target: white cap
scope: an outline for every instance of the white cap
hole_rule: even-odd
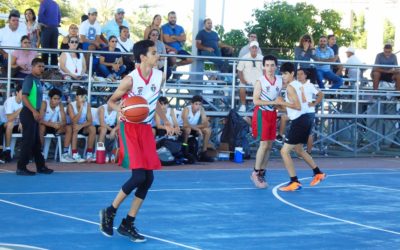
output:
[[[252,43],[251,41],[249,47],[252,48],[250,47],[256,46],[258,48],[259,47],[259,43],[256,41],[252,41]]]
[[[355,49],[352,47],[348,47],[350,48],[347,48],[346,52],[349,52],[355,54]]]
[[[115,11],[116,14],[125,13],[124,9],[122,8],[117,8]]]
[[[96,8],[91,8],[88,10],[88,14],[90,14],[97,13],[97,12]]]

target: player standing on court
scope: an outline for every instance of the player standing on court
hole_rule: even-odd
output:
[[[158,101],[161,84],[163,80],[161,71],[154,68],[159,59],[154,42],[149,40],[143,40],[136,43],[133,50],[135,61],[140,65],[121,81],[117,89],[108,101],[108,105],[116,111],[121,112],[121,105],[116,104],[121,98],[123,100],[129,97],[138,95],[146,99],[149,105],[149,115],[143,123],[131,123],[126,120],[121,120],[119,134],[121,149],[119,160],[119,164],[132,170],[132,175],[128,181],[126,181],[110,206],[100,211],[100,230],[107,236],[113,236],[113,221],[118,208],[128,195],[136,188],[135,196],[133,200],[129,211],[126,217],[122,221],[117,231],[122,235],[128,236],[133,242],[142,242],[146,240],[144,236],[140,235],[134,225],[135,218],[139,210],[154,179],[153,171],[161,168],[160,161],[156,152],[156,146],[154,137],[152,131],[151,122],[156,111],[164,122],[167,135],[171,135],[173,131],[172,127],[161,108],[161,106]]]
[[[301,185],[298,179],[290,153],[293,150],[312,168],[314,175],[313,179],[309,185],[314,186],[326,178],[326,174],[320,171],[313,159],[303,148],[303,144],[307,144],[308,137],[311,131],[313,122],[306,113],[305,105],[301,105],[302,101],[307,102],[305,97],[304,88],[301,82],[294,79],[295,67],[293,63],[288,62],[281,65],[280,70],[284,82],[288,85],[285,100],[281,97],[277,97],[276,104],[286,107],[288,116],[291,121],[291,126],[281,151],[281,155],[285,166],[288,171],[290,178],[290,182],[285,186],[280,188],[281,191],[296,191],[301,189]]]
[[[269,158],[270,152],[272,148],[272,144],[276,137],[276,130],[277,114],[275,106],[275,101],[282,89],[282,79],[277,77],[275,73],[277,66],[277,58],[271,55],[266,55],[263,60],[265,75],[262,76],[255,82],[253,96],[253,100],[255,107],[253,114],[252,127],[254,137],[260,140],[260,144],[256,154],[256,159],[254,169],[250,177],[257,188],[266,188],[267,184],[265,180],[265,171]]]

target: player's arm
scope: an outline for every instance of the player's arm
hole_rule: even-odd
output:
[[[274,101],[269,101],[261,100],[261,82],[258,80],[257,80],[254,85],[253,96],[253,101],[254,105],[259,106],[272,105],[276,105],[276,102]]]
[[[46,112],[47,106],[47,105],[46,101],[42,101],[42,103],[40,111],[40,116],[41,118],[40,123],[48,127],[54,127],[55,124],[53,122],[45,121],[43,119]]]
[[[89,102],[87,105],[87,107],[86,122],[81,126],[85,127],[93,125],[93,120],[91,110],[91,106]]]
[[[309,105],[310,107],[318,105],[322,101],[324,94],[322,91],[318,91],[317,95],[316,93],[317,98],[314,102],[310,102]]]
[[[203,107],[201,107],[200,112],[201,120],[201,124],[197,125],[196,127],[200,129],[208,128],[209,127],[209,123],[208,118],[206,115],[205,111]]]
[[[129,91],[131,90],[132,84],[132,80],[131,76],[125,76],[120,82],[120,84],[117,89],[110,98],[108,102],[107,102],[110,107],[114,110],[118,112],[121,112],[121,102],[119,105],[118,102],[122,97],[125,94]]]
[[[174,131],[172,126],[170,122],[168,120],[165,114],[162,109],[161,105],[157,100],[156,107],[155,111],[159,116],[164,122],[164,127],[167,132],[167,135],[173,135]]]
[[[301,104],[299,99],[298,98],[296,91],[293,87],[289,85],[287,88],[286,93],[288,98],[290,102],[285,102],[282,97],[278,97],[276,101],[277,104],[280,105],[297,110],[301,110]]]

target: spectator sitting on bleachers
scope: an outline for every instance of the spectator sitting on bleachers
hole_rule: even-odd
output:
[[[160,33],[159,32],[157,29],[152,29],[154,30],[151,30],[147,38],[147,39],[152,40],[155,44],[157,51],[158,54],[166,54],[166,48],[164,44],[161,40],[159,40]],[[165,57],[160,57],[157,66],[157,68],[163,71],[165,59]]]
[[[36,57],[38,53],[36,51],[24,50],[14,50],[12,53],[12,57],[11,66],[15,74],[13,75],[17,78],[24,78],[31,73],[32,68],[31,64],[32,60]],[[30,48],[31,46],[31,42],[26,34],[21,39],[21,47],[24,48]],[[19,83],[22,84],[23,80]]]
[[[105,24],[102,28],[101,32],[106,35],[106,39],[109,40],[111,36],[115,36],[115,37],[119,36],[120,30],[120,26],[124,26],[129,28],[129,25],[127,21],[125,20],[124,19],[124,15],[125,13],[123,8],[117,8],[115,11],[114,18]]]
[[[68,52],[62,52],[60,56],[60,72],[63,74],[63,78],[69,80],[82,80],[86,78],[86,65],[85,58],[82,53]],[[68,42],[70,51],[71,50],[77,50],[77,48],[79,41],[77,37],[69,37],[69,42]]]
[[[222,56],[221,52],[221,48],[226,48],[232,55],[234,48],[221,42],[217,33],[212,30],[213,26],[211,18],[204,19],[204,29],[200,30],[196,36],[196,46],[199,51],[199,55],[204,56],[209,56],[220,57]],[[228,65],[222,60],[214,59],[210,59],[216,66],[219,71],[224,72],[228,72]]]
[[[199,159],[201,161],[213,161],[213,159],[207,156],[206,153],[211,135],[211,130],[209,122],[204,109],[202,106],[203,98],[198,95],[194,95],[191,100],[191,104],[184,108],[182,113],[183,127],[183,150],[184,154],[188,154],[188,147],[187,143],[190,135],[197,137],[202,137],[203,141]],[[192,152],[197,155],[198,152]]]
[[[64,148],[62,156],[59,162],[71,163],[76,161],[68,154],[70,142],[71,144],[72,129],[71,125],[66,125],[66,116],[63,105],[61,99],[62,94],[60,90],[53,88],[48,92],[49,99],[42,101],[40,112],[41,117],[40,124],[40,140],[43,148],[44,142],[44,135],[49,134],[58,135],[65,134],[64,144]]]
[[[312,58],[313,60],[315,57],[315,53],[314,42],[310,34],[305,34],[300,38],[299,45],[295,47],[294,51],[295,55],[295,60],[303,61],[307,61],[310,62]],[[317,76],[316,70],[313,64],[307,63],[299,63],[299,65],[295,67],[298,68],[302,68],[308,71],[308,72],[307,76],[311,83],[315,84],[318,81],[316,80]]]
[[[168,13],[168,23],[162,25],[162,35],[163,33],[162,41],[164,42],[168,54],[185,55],[189,55],[191,54],[184,50],[183,46],[186,40],[186,35],[184,30],[182,26],[176,24],[177,17],[176,16],[176,12],[172,11]],[[170,69],[167,73],[167,80],[173,70],[174,71],[177,67],[190,64],[194,61],[190,58],[181,58],[181,61],[177,62],[177,57],[169,57],[169,65]]]
[[[101,27],[98,21],[97,20],[97,10],[94,8],[90,8],[88,11],[88,16],[89,18],[85,21],[81,23],[79,31],[80,37],[80,39],[83,44],[83,49],[86,50],[96,50],[101,49],[101,48],[106,46],[106,44],[100,39],[101,31]]]
[[[17,84],[15,91],[17,95],[7,98],[4,104],[4,108],[6,119],[6,123],[4,124],[5,130],[5,148],[3,152],[3,158],[5,162],[9,162],[12,160],[11,155],[11,148],[10,148],[12,133],[22,133],[22,126],[20,122],[19,116],[23,106],[22,99],[22,86]]]
[[[62,41],[60,45],[60,49],[69,49],[69,40],[72,36],[73,37],[79,38],[79,29],[77,25],[75,24],[71,24],[69,27],[68,31],[68,35],[64,36]],[[77,49],[82,49],[82,45],[83,46],[81,42],[79,42]]]
[[[118,38],[117,39],[117,43],[116,48],[120,49],[121,52],[126,52],[131,54],[122,56],[123,63],[126,67],[126,72],[131,72],[135,68],[134,64],[134,60],[132,51],[133,51],[134,42],[130,39],[130,35],[128,27],[122,26],[120,26],[120,34]]]
[[[331,89],[338,89],[343,83],[343,79],[337,75],[331,70],[331,66],[327,64],[319,64],[316,66],[317,74],[317,78],[318,84],[321,89],[325,88],[323,81],[325,79],[326,79],[333,82],[332,83]],[[327,37],[325,36],[321,36],[319,40],[319,46],[317,47],[315,51],[316,53],[314,59],[315,61],[324,62],[335,62],[336,58],[333,51],[330,47],[327,46]]]
[[[83,162],[85,161],[78,152],[77,147],[78,134],[88,135],[87,145],[86,156],[86,161],[90,162],[95,161],[93,152],[93,148],[96,135],[96,130],[92,123],[91,105],[87,100],[87,90],[83,88],[78,87],[76,91],[76,101],[72,102],[68,105],[68,114],[71,120],[72,128],[72,158],[77,162]]]
[[[395,82],[395,89],[400,91],[400,72],[398,68],[390,68],[374,67],[371,73],[371,77],[373,81],[373,89],[378,91],[380,81]],[[374,64],[379,65],[392,65],[397,67],[398,63],[396,55],[392,53],[392,45],[387,43],[384,47],[384,51],[378,54],[377,55]]]
[[[253,33],[249,33],[248,36],[248,44],[242,47],[239,53],[238,57],[241,58],[245,55],[249,53],[250,53],[250,43],[254,41],[257,41],[257,34]],[[262,55],[262,51],[261,50],[259,46],[256,53]]]
[[[337,44],[336,43],[336,36],[333,34],[329,35],[328,34],[327,40],[328,38],[328,46],[333,50],[335,58],[335,60],[334,62],[340,63],[339,50],[339,48]],[[332,71],[336,74],[340,76],[342,75],[343,67],[342,65],[332,65]]]
[[[159,34],[160,34],[158,38],[158,39],[162,40],[162,33],[161,24],[162,18],[161,20],[161,15],[157,14],[153,17],[153,19],[151,25],[150,25],[145,28],[144,35],[144,39],[149,39],[149,36],[152,30],[154,29],[158,30]]]
[[[254,61],[239,61],[237,68],[240,81],[239,88],[240,86],[239,92],[240,100],[241,104],[238,111],[241,112],[246,112],[246,93],[247,87],[253,87],[255,83],[263,74],[263,68],[262,64],[263,56],[260,54],[258,54],[259,45],[257,41],[252,41],[250,44],[250,52],[244,55],[241,59],[250,59]],[[249,89],[252,94],[253,89]]]
[[[31,47],[34,48],[39,48],[40,44],[40,28],[38,23],[36,20],[36,16],[34,10],[31,8],[27,8],[24,13],[25,17],[25,23],[27,31],[27,35],[28,37],[31,42]]]
[[[362,64],[361,60],[355,55],[355,49],[351,47],[350,47],[346,50],[346,54],[348,58],[346,62],[346,64],[351,64],[358,65]],[[348,67],[350,68],[346,68],[346,72],[345,75],[349,78],[355,80],[357,79],[357,75],[358,73],[360,78],[362,75],[362,70],[361,68],[359,72],[358,69],[353,67]]]
[[[19,21],[20,15],[19,11],[15,10],[11,10],[8,19],[8,24],[4,28],[0,29],[0,45],[3,46],[8,46],[19,47],[20,43],[21,37],[27,34],[26,29],[24,25],[19,25]],[[4,70],[7,66],[8,57],[8,53],[12,53],[12,50],[6,49],[0,49],[0,66],[4,66]],[[6,71],[1,72],[4,74]]]
[[[111,153],[115,144],[115,140],[117,139],[117,134],[119,129],[119,125],[118,112],[113,109],[106,103],[98,108],[98,113],[99,121],[100,125],[98,129],[99,136],[98,138],[98,142],[103,142],[106,146],[106,162],[115,162],[115,158],[116,156]],[[106,138],[109,140],[106,142]]]
[[[158,101],[161,105],[161,107],[171,125],[173,126],[175,136],[176,135],[180,135],[181,133],[181,129],[178,123],[174,108],[169,107],[169,103],[168,99],[164,96],[161,96],[158,100]],[[164,125],[164,123],[158,114],[156,112],[155,116],[156,130],[156,136],[160,136],[161,137],[166,135],[166,131]]]
[[[101,54],[100,57],[99,71],[102,76],[107,78],[108,80],[113,82],[117,80],[121,79],[121,75],[126,71],[126,67],[123,63],[122,59],[122,55],[118,54]],[[116,36],[110,36],[109,41],[108,47],[102,49],[103,51],[114,52],[121,52],[120,49],[116,48],[117,40]]]

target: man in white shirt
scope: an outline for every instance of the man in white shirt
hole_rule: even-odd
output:
[[[19,115],[21,110],[23,106],[22,99],[22,88],[19,84],[16,87],[16,95],[8,98],[7,99],[4,104],[4,108],[5,118],[6,122],[4,123],[5,133],[5,148],[3,153],[4,161],[9,163],[11,160],[11,150],[10,146],[12,133],[22,133],[22,126],[20,122]]]
[[[350,47],[346,50],[346,54],[348,58],[346,62],[346,64],[362,64],[361,60],[357,57],[355,55],[355,49],[351,47]],[[346,71],[348,78],[353,79],[357,79],[357,72],[359,72],[360,76],[361,71],[356,70],[358,69],[357,68],[351,67],[347,68],[346,67]]]
[[[253,87],[255,82],[263,75],[263,69],[262,64],[263,56],[260,54],[258,54],[259,45],[257,41],[252,41],[250,44],[250,52],[242,57],[244,59],[250,59],[254,61],[240,61],[237,68],[240,81],[240,88],[239,93],[241,105],[238,111],[241,112],[246,112],[246,87]]]
[[[4,28],[0,29],[0,45],[3,46],[9,46],[20,47],[20,40],[22,36],[27,34],[27,31],[25,25],[19,25],[19,22],[20,14],[18,10],[11,10],[9,16],[8,20],[8,24]],[[12,50],[6,49],[0,49],[0,66],[2,66],[7,67],[8,53],[12,53]]]
[[[82,44],[82,48],[85,50],[94,50],[99,49],[107,45],[100,39],[101,31],[101,27],[97,20],[97,10],[94,8],[90,8],[88,12],[88,19],[85,21],[81,23],[79,31],[80,37],[80,41]]]
[[[257,41],[257,35],[254,33],[250,33],[248,36],[248,41],[250,42],[243,47],[241,49],[238,56],[240,58],[244,56],[245,55],[250,52],[250,43],[254,41]],[[262,55],[262,52],[260,48],[258,46],[257,53],[261,55]]]

